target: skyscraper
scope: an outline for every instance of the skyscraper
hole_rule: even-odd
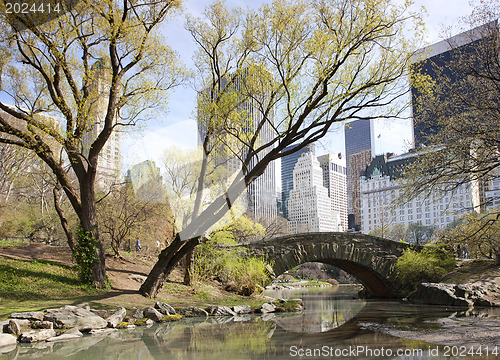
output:
[[[295,165],[293,172],[293,188],[290,192],[289,202],[289,218],[292,229],[294,233],[309,232],[339,231],[339,215],[332,210],[332,204],[328,194],[328,189],[323,186],[323,173],[318,160],[311,152],[303,152]]]
[[[359,219],[355,219],[355,214],[359,212],[359,209],[354,209],[354,203],[352,195],[353,189],[352,190],[353,182],[351,179],[352,175],[358,177],[362,168],[351,168],[351,156],[366,150],[370,151],[368,157],[372,157],[375,153],[374,144],[375,146],[373,124],[372,120],[356,120],[345,125],[345,154],[346,158],[347,180],[348,213],[354,220],[353,224],[348,224],[348,228],[353,228],[355,223],[359,222]]]
[[[166,191],[162,176],[160,174],[160,169],[152,160],[147,160],[133,166],[127,172],[126,181],[131,184],[134,192],[137,198],[142,201],[152,203],[166,203]]]
[[[107,109],[107,103],[109,95],[108,89],[109,85],[108,80],[109,76],[108,72],[109,70],[103,58],[99,60],[92,65],[93,76],[92,85],[92,91],[96,97],[90,112],[89,119],[89,130],[83,135],[83,146],[84,154],[88,155],[91,146],[104,127],[104,120]],[[121,140],[121,134],[115,128],[102,149],[99,155],[97,172],[96,177],[96,186],[102,189],[109,188],[114,184],[119,182],[120,172],[121,148],[120,150]]]
[[[360,152],[350,155],[350,173],[352,174],[351,179],[351,194],[352,210],[350,219],[348,220],[349,224],[349,229],[353,229],[358,232],[361,228],[361,210],[360,187],[360,178],[361,174],[370,164],[372,160],[372,153],[370,149],[367,149]]]
[[[488,74],[495,70],[487,70],[486,67],[497,62],[498,50],[492,50],[499,43],[499,33],[497,21],[493,21],[419,50],[412,58],[411,70],[415,79],[423,78],[427,83],[431,80],[437,82],[437,88],[433,89],[432,99],[426,98],[427,91],[423,92],[416,81],[411,84],[413,129],[415,148],[424,145],[434,145],[428,137],[438,132],[440,127],[438,119],[442,118],[446,121],[460,121],[456,116],[468,114],[475,105],[470,106],[479,100],[472,95],[479,94],[486,97],[484,83],[477,80],[481,73]],[[482,120],[477,116],[473,119],[473,123]]]
[[[282,204],[283,216],[289,220],[288,209],[288,203],[290,191],[293,189],[293,171],[296,164],[298,160],[303,153],[310,152],[314,155],[315,153],[315,144],[311,144],[291,154],[285,156],[281,158],[281,174],[282,196]],[[298,145],[291,145],[282,150],[285,152],[290,150],[296,147]]]
[[[245,82],[248,76],[256,76],[246,72],[236,77],[230,86],[235,88],[234,94],[236,98],[239,117],[243,117],[235,127],[233,123],[231,131],[240,133],[240,137],[250,136],[258,131],[258,135],[255,144],[265,144],[271,142],[274,137],[273,124],[275,114],[267,114],[267,119],[263,126],[259,127],[263,118],[258,109],[258,101],[252,96],[246,94]],[[248,187],[246,196],[247,212],[258,220],[262,218],[271,219],[277,217],[275,161],[268,164],[263,174],[253,181]],[[230,175],[239,170],[246,174],[253,169],[259,160],[256,155],[252,157],[247,169],[242,169],[242,164],[240,159],[245,157],[248,153],[248,148],[240,143],[236,144],[233,138],[227,133],[227,129],[222,127],[217,130],[216,140],[211,144],[213,148],[211,154],[216,166],[225,168]],[[198,143],[202,143],[207,133],[207,118],[204,104],[209,90],[206,90],[198,99]],[[271,150],[269,148],[260,152],[258,157],[262,158]],[[228,81],[224,79],[224,87],[227,86]],[[232,120],[226,119],[229,124]]]
[[[318,157],[318,160],[322,169],[323,177],[323,185],[328,191],[328,195],[330,199],[332,214],[335,214],[339,216],[340,222],[336,231],[347,231],[348,226],[347,181],[346,158],[340,153],[336,154],[328,154]]]

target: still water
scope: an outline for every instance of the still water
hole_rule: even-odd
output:
[[[381,331],[371,329],[389,327],[404,330],[418,329],[425,330],[432,326],[432,320],[451,315],[451,312],[430,307],[410,305],[398,302],[361,300],[356,298],[356,288],[342,286],[333,288],[313,288],[281,291],[267,294],[274,297],[287,298],[302,298],[306,309],[300,313],[249,315],[234,318],[184,319],[177,323],[154,325],[149,328],[140,328],[115,332],[104,337],[86,336],[80,339],[61,343],[38,343],[18,346],[8,351],[0,349],[0,359],[69,359],[88,360],[111,359],[127,360],[166,359],[214,359],[218,360],[233,359],[450,359],[463,359],[467,357],[444,357],[441,350],[438,356],[429,352],[435,345],[391,336]],[[368,323],[376,326],[367,328],[363,325]],[[500,359],[494,356],[489,359]]]

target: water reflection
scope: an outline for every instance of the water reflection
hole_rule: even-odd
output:
[[[272,320],[285,330],[302,333],[316,333],[329,331],[342,325],[355,317],[366,305],[366,301],[359,299],[354,296],[356,289],[350,287],[337,286],[326,289],[322,288],[289,289],[273,290],[266,290],[265,295],[277,298],[291,299],[298,298],[303,298],[305,309],[301,314],[290,314],[277,316]]]
[[[364,327],[360,324],[370,323],[382,327],[390,327],[402,329],[419,329],[434,319],[451,315],[449,311],[432,307],[414,306],[397,302],[366,301],[350,298],[353,294],[340,289],[333,293],[321,294],[310,291],[301,294],[307,309],[300,314],[275,314],[269,317],[262,317],[258,315],[230,318],[188,319],[175,323],[154,325],[149,328],[138,328],[132,331],[123,330],[105,336],[86,336],[78,340],[61,343],[49,343],[23,344],[0,355],[0,360],[35,359],[68,359],[87,360],[114,359],[118,360],[173,359],[221,360],[226,359],[287,359],[296,358],[299,350],[316,349],[333,351],[353,348],[378,349],[383,348],[395,354],[397,350],[419,351],[410,356],[389,356],[384,357],[360,353],[348,353],[344,356],[328,356],[328,358],[351,359],[430,359],[428,352],[430,344],[394,337],[374,328]],[[289,297],[299,297],[298,292],[291,292]]]

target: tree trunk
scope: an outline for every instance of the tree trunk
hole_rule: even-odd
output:
[[[186,241],[181,241],[179,234],[177,234],[173,242],[161,252],[156,263],[145,281],[139,289],[139,293],[147,297],[154,298],[158,293],[171,272],[178,263],[189,251],[193,250],[200,241],[199,237],[190,239]]]
[[[184,272],[184,284],[188,286],[192,286],[192,276],[194,273],[194,248],[192,249],[187,252],[185,261],[186,261]]]
[[[68,244],[72,252],[75,253],[76,247],[76,243],[74,235],[70,228],[69,229],[68,221],[63,211],[59,200],[60,194],[60,186],[58,183],[53,189],[54,205],[64,231],[66,235]]]
[[[92,265],[92,269],[93,283],[96,288],[105,288],[107,285],[107,281],[105,265],[104,249],[100,240],[98,229],[95,195],[91,182],[87,180],[87,181],[81,183],[82,214],[81,223],[83,228],[94,240],[94,253]]]

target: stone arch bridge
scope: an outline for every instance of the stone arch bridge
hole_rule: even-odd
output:
[[[395,270],[396,259],[411,245],[368,235],[356,233],[325,232],[323,233],[310,233],[290,235],[263,240],[239,246],[249,255],[262,257],[271,262],[275,275],[278,276],[298,265],[308,262],[319,262],[335,266],[355,276],[365,287],[373,297],[395,298],[400,296],[401,285]]]

